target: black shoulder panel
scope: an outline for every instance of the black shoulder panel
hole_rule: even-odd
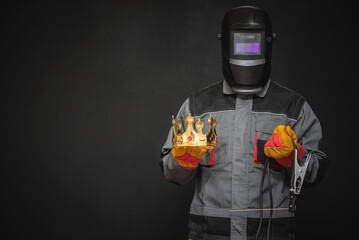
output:
[[[258,97],[256,96],[253,100],[253,104],[252,111],[257,112],[268,112],[287,115],[288,118],[296,119],[297,120],[299,116],[300,112],[305,101],[305,98],[291,90],[280,85],[272,81],[271,81],[267,92],[264,98]]]
[[[191,94],[189,97],[190,110],[193,116],[198,116],[204,113],[209,112],[213,112],[227,110],[234,110],[235,108],[236,94],[228,95],[223,94],[223,81],[221,81]]]

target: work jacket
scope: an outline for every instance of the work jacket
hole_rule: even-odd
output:
[[[185,131],[185,119],[190,112],[196,120],[199,116],[205,124],[211,113],[217,120],[218,148],[213,150],[214,158],[214,165],[210,165],[211,157],[210,150],[206,153],[195,170],[187,170],[183,168],[176,162],[171,153],[172,145],[172,132],[169,133],[168,138],[162,149],[160,165],[167,180],[179,184],[184,184],[194,179],[196,181],[194,196],[190,207],[189,230],[189,238],[194,239],[236,240],[255,239],[260,219],[260,186],[266,157],[264,153],[264,145],[278,125],[290,126],[306,151],[304,158],[311,152],[311,157],[303,186],[312,186],[319,182],[325,171],[327,163],[326,156],[321,147],[322,133],[320,123],[312,110],[304,98],[295,92],[272,81],[268,82],[261,92],[254,95],[243,95],[235,93],[224,80],[191,94],[181,107],[176,118],[180,118]],[[260,237],[266,236],[270,209],[272,216],[270,228],[271,239],[294,239],[295,225],[294,214],[288,211],[289,202],[290,176],[288,169],[282,167],[273,159],[269,159],[271,187],[264,180],[263,189],[263,219],[261,228]],[[273,204],[270,208],[269,189],[272,193]],[[203,132],[207,131],[205,126]]]

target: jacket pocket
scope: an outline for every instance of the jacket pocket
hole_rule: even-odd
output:
[[[225,163],[228,157],[228,152],[230,152],[229,146],[230,136],[233,132],[233,121],[232,123],[233,116],[229,113],[226,112],[222,113],[212,113],[212,117],[215,117],[217,122],[216,133],[217,131],[217,143],[218,147],[213,150],[214,163],[211,161],[212,157],[211,150],[207,150],[200,162],[200,165],[205,166],[210,166]],[[200,116],[202,121],[205,125],[203,132],[204,133],[208,131],[208,124],[207,122],[210,114],[205,114]],[[197,120],[197,116],[195,119]]]
[[[266,141],[270,138],[273,132],[278,125],[284,125],[282,120],[278,119],[271,119],[269,120],[257,120],[256,123],[256,131],[258,134],[258,139]]]

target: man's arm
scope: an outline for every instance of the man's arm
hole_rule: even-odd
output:
[[[292,127],[292,128],[296,135],[300,144],[304,147],[305,151],[305,155],[303,159],[305,159],[308,153],[311,153],[311,158],[308,167],[305,179],[304,187],[312,186],[318,184],[323,178],[327,168],[328,162],[327,155],[323,152],[322,139],[322,131],[321,126],[319,121],[312,110],[307,102],[305,102],[301,110],[298,120]]]
[[[182,185],[190,181],[195,178],[198,169],[191,170],[187,170],[180,166],[177,162],[173,157],[171,152],[172,148],[172,128],[171,128],[168,135],[167,139],[161,151],[161,158],[160,165],[166,179],[171,182]],[[185,124],[185,119],[190,112],[189,105],[189,100],[187,99],[183,104],[178,113],[176,119],[179,118],[182,124]]]

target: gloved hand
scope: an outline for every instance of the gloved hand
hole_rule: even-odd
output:
[[[264,151],[266,156],[272,158],[276,159],[277,162],[284,167],[288,168],[291,167],[292,159],[294,159],[294,150],[293,141],[296,145],[298,150],[298,159],[300,160],[304,157],[305,149],[297,142],[297,138],[295,134],[292,129],[288,126],[279,125],[274,131],[272,135],[266,143],[265,142]]]
[[[180,166],[188,170],[194,170],[197,166],[207,150],[205,147],[201,147],[195,146],[193,147],[185,147],[173,148],[172,150],[172,154],[175,159]]]

